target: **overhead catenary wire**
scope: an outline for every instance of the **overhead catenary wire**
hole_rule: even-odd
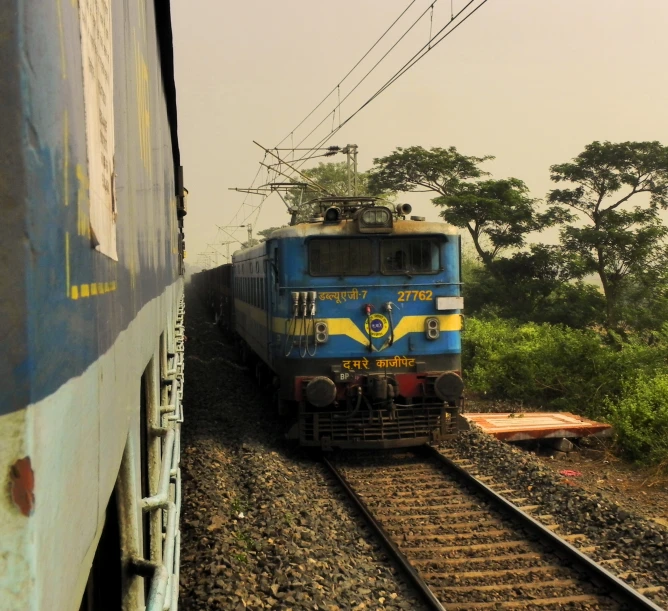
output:
[[[431,42],[452,24],[452,20],[438,32],[430,41],[430,46],[426,45],[419,51],[392,77],[372,96],[356,111],[345,120],[344,123],[350,120],[366,106],[370,103],[404,74],[446,38],[450,35],[490,0],[482,0],[479,5],[470,11],[463,19],[453,26],[451,30],[447,32],[440,38],[433,43]],[[469,6],[476,0],[470,0],[464,8],[455,15],[455,19]]]
[[[339,110],[339,115],[341,106],[354,92],[376,69],[395,48],[426,15],[438,0],[434,0],[432,4],[425,9],[401,36],[381,57],[372,67],[338,103],[332,112],[334,118],[337,110]],[[329,112],[311,131],[298,142],[298,147],[316,131],[329,117]],[[339,129],[343,126],[339,117]]]
[[[341,105],[348,96],[342,100],[340,98],[340,86],[355,70],[392,29],[413,5],[418,0],[412,0],[406,7],[367,51],[354,65],[329,93],[321,100],[311,112],[280,141],[276,144],[275,149],[286,140],[290,137],[294,148],[294,132],[310,118],[336,90],[339,94],[339,103],[337,107],[339,110],[339,127],[341,127]],[[255,211],[259,212],[265,200],[268,195],[265,195],[260,202],[246,217],[247,220]],[[246,203],[248,193],[232,219],[235,221]],[[336,107],[332,114],[332,130],[335,127]],[[251,184],[250,188],[252,189],[259,175],[260,167]],[[297,146],[311,135],[311,131]],[[407,34],[405,33],[392,48]],[[362,80],[366,79],[368,72]],[[387,56],[388,52],[383,57]]]
[[[433,6],[439,0],[434,0],[381,58],[362,78],[347,95],[340,99],[332,112],[327,114],[323,120],[303,138],[294,148],[298,149],[332,113],[334,118],[339,110],[339,125],[333,125],[329,133],[322,138],[299,160],[294,160],[295,166],[291,175],[281,173],[281,175],[291,178],[297,173],[302,174],[297,170],[316,155],[317,149],[328,141],[360,112],[452,33],[489,1],[483,0],[459,21],[455,22],[476,0],[471,0],[455,14],[451,3],[451,20],[434,35],[429,37],[428,42],[424,45],[369,98],[343,121],[340,120],[341,106],[346,100],[361,84],[420,20],[430,11],[433,21]],[[355,65],[337,85],[290,133],[277,144],[275,149],[290,136],[294,142],[294,131],[299,127],[339,88],[341,84],[390,30],[412,5],[415,0],[409,5],[370,49]],[[263,195],[260,204],[253,207],[246,217],[247,219],[254,214],[258,214],[268,195]],[[252,188],[261,170],[261,164],[250,188]],[[235,220],[242,209],[235,214]],[[433,25],[430,21],[430,34]],[[274,155],[280,161],[284,163],[278,156]],[[268,150],[265,148],[265,159]],[[245,205],[246,197],[241,206]]]
[[[282,140],[277,143],[276,147],[280,146],[289,136],[294,136],[294,132],[318,110],[322,105],[340,86],[354,71],[382,40],[417,0],[412,0],[408,5],[366,52],[346,74],[328,94],[301,120],[299,124],[292,129]]]
[[[312,147],[310,151],[314,151],[321,147],[360,112],[395,82],[446,38],[465,22],[484,5],[490,0],[483,0],[459,21],[453,25],[453,23],[477,0],[470,0],[464,7],[451,17],[451,20],[437,32],[434,36],[430,37],[429,41],[424,45],[391,77],[365,102],[355,111],[350,115],[337,127],[332,130]],[[314,157],[307,153],[298,167],[302,167],[305,162]],[[303,139],[298,145],[302,145]],[[427,10],[434,6],[432,4]],[[425,11],[420,18],[427,12]]]
[[[312,150],[322,146],[360,112],[381,94],[412,67],[459,27],[485,4],[490,0],[483,0],[459,21],[453,25],[453,24],[475,0],[470,0],[461,10],[457,12],[449,22],[444,26],[391,77],[368,99],[355,111],[350,115],[337,127],[332,130],[315,144]],[[298,167],[300,167],[312,157],[307,153]],[[444,31],[451,28],[449,31]]]

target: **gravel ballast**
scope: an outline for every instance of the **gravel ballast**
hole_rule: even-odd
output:
[[[556,476],[534,456],[474,429],[441,444],[440,449],[444,455],[473,462],[478,475],[491,476],[496,484],[503,483],[526,499],[526,504],[540,505],[533,515],[550,514],[560,526],[559,534],[585,534],[588,544],[598,546],[592,556],[598,561],[605,561],[604,566],[637,588],[668,585],[668,529],[631,513],[597,494],[591,494],[569,485],[567,480]],[[664,591],[649,597],[665,608],[668,604],[668,594]]]
[[[209,609],[300,609],[335,611],[373,609],[424,610],[424,606],[379,545],[318,461],[283,440],[285,425],[271,410],[270,389],[259,389],[247,370],[237,363],[232,345],[206,317],[200,303],[191,294],[187,302],[186,331],[186,378],[184,404],[186,421],[183,426],[183,495],[180,608],[189,611]]]

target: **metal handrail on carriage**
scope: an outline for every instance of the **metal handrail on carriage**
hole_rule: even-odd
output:
[[[153,571],[146,607],[147,611],[178,611],[178,597],[180,553],[180,530],[179,526],[181,510],[180,430],[183,419],[183,409],[184,339],[184,305],[182,299],[179,305],[176,328],[175,343],[175,353],[168,359],[173,361],[163,377],[163,382],[172,382],[167,394],[170,400],[160,407],[160,425],[155,432],[164,436],[162,444],[160,475],[157,493],[140,501],[143,512],[162,510],[166,512],[167,516],[162,549],[162,563],[152,565]]]

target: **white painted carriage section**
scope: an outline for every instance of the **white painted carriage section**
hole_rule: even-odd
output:
[[[183,285],[180,279],[158,297],[146,304],[126,330],[121,333],[113,346],[80,376],[70,380],[48,397],[24,410],[0,418],[0,462],[3,466],[3,489],[7,490],[8,467],[23,456],[30,456],[35,477],[35,509],[32,516],[26,518],[15,508],[6,492],[0,495],[0,611],[63,611],[78,610],[98,540],[103,526],[106,506],[116,480],[128,434],[133,436],[139,448],[140,376],[153,355],[159,355],[159,337],[164,331],[167,335],[169,351],[174,347],[174,322]],[[138,462],[135,466],[136,482],[141,481]],[[135,512],[141,525],[141,510],[138,504]]]

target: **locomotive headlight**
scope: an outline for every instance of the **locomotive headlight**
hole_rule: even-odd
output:
[[[427,339],[432,340],[437,339],[440,335],[440,323],[438,318],[434,317],[429,317],[425,319],[425,332]]]
[[[361,216],[361,219],[364,225],[369,226],[378,226],[380,227],[387,226],[391,216],[390,211],[383,207],[379,207],[377,208],[371,208],[364,211]]]
[[[390,233],[392,230],[392,214],[390,210],[382,205],[377,207],[371,207],[363,209],[359,212],[357,217],[358,221],[358,228],[361,233]]]
[[[326,322],[320,321],[321,322],[316,322],[315,327],[316,342],[319,344],[325,344],[328,340],[328,326]]]

